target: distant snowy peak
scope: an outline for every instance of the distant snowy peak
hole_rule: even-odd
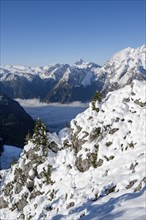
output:
[[[120,63],[124,61],[127,62],[131,60],[140,59],[144,60],[145,59],[146,47],[144,44],[143,46],[136,48],[137,49],[131,48],[129,47],[118,52],[114,54],[110,60],[110,62],[116,62]]]
[[[115,89],[120,88],[127,84],[130,84],[133,79],[145,80],[146,78],[146,68],[145,64],[146,52],[146,47],[144,44],[143,46],[136,49],[132,48],[129,47],[113,55],[111,59],[104,65],[98,73],[100,75],[104,73],[106,73],[106,78],[104,84],[103,90],[111,90]]]
[[[89,68],[100,68],[101,66],[95,63],[91,62],[86,62],[82,59],[80,59],[76,61],[72,66],[72,67],[76,67],[84,69]]]
[[[80,58],[80,59],[75,62],[75,65],[80,65],[85,64],[84,60]]]

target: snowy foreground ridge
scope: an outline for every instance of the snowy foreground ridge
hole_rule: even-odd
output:
[[[87,220],[91,219],[96,220],[114,219],[127,220],[144,220],[146,216],[145,209],[146,187],[145,146],[146,118],[145,114],[146,102],[146,82],[134,80],[132,84],[116,91],[110,93],[101,101],[92,102],[87,110],[76,117],[71,123],[70,128],[66,128],[60,131],[58,137],[56,133],[48,134],[49,143],[45,150],[40,146],[39,148],[30,141],[25,147],[17,164],[13,165],[9,171],[5,170],[1,171],[0,213],[1,219],[15,219],[49,220],[72,219],[76,220],[80,219]]]

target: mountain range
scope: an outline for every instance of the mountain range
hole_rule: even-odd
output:
[[[94,95],[97,90],[106,94],[109,91],[123,87],[125,85],[130,84],[133,79],[146,80],[146,69],[145,64],[146,46],[144,45],[136,49],[132,48],[127,48],[113,55],[110,60],[106,62],[102,67],[94,63],[90,62],[85,62],[81,59],[72,65],[66,64],[57,64],[40,67],[9,66],[1,66],[0,71],[0,87],[3,92],[13,99],[18,98],[25,99],[38,98],[42,101],[47,102],[59,102],[63,103],[75,101],[81,101],[83,102],[90,101]]]

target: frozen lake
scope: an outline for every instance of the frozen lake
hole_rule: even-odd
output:
[[[37,100],[36,99],[30,100],[23,100],[17,99],[17,100],[23,107],[26,111],[28,113],[35,119],[39,118],[41,120],[45,123],[47,127],[50,132],[54,132],[54,131],[58,132],[63,128],[64,128],[67,123],[69,124],[72,119],[76,117],[76,115],[82,112],[88,107],[88,103],[84,103],[76,102],[69,104],[59,104],[57,103],[53,104],[49,104],[41,103]]]

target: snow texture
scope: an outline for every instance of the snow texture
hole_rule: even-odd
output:
[[[110,220],[115,219],[123,220],[127,219],[136,220],[144,220],[146,216],[145,209],[146,186],[145,151],[146,142],[145,138],[146,118],[145,110],[146,106],[146,82],[134,80],[132,84],[116,91],[111,92],[100,102],[97,100],[94,107],[92,102],[87,110],[79,114],[75,119],[71,121],[70,128],[66,128],[60,131],[58,135],[49,133],[48,155],[44,157],[42,145],[38,148],[30,141],[25,147],[17,164],[12,167],[9,171],[1,171],[1,192],[0,196],[1,202],[1,219],[17,219],[54,220],[62,220],[81,219],[86,220],[90,219],[95,220],[101,220],[106,219]],[[56,153],[53,148],[58,146]],[[49,176],[46,177],[46,171]]]

